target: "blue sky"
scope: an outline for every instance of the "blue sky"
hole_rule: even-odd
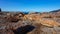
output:
[[[1,7],[3,11],[37,11],[41,12],[46,11],[50,11],[60,9],[60,0],[0,0],[0,9]]]

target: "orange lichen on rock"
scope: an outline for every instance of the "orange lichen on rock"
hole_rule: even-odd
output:
[[[40,17],[40,15],[36,14],[33,14],[29,15],[25,15],[24,19],[25,18],[26,19],[30,19],[32,22],[33,20],[37,22],[35,23],[39,23],[43,25],[51,27],[56,26],[60,26],[60,23],[57,22],[51,19],[46,18],[48,19]]]
[[[59,23],[55,21],[50,19],[45,19],[43,18],[39,20],[41,24],[48,26],[53,26],[51,27],[56,26],[60,26],[60,23]]]

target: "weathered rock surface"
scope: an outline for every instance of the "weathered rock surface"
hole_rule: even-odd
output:
[[[44,13],[46,12],[38,14],[39,13],[34,14],[36,13],[27,14],[24,14],[20,12],[21,13],[17,13],[5,12],[0,12],[0,34],[60,34],[60,11],[56,12],[48,12]]]
[[[1,12],[0,17],[0,34],[15,34],[15,32],[12,32],[21,27],[23,27],[26,28],[24,26],[28,27],[26,26],[29,25],[30,25],[28,20],[25,20],[23,19],[24,15],[23,13],[13,14],[9,13],[5,13]],[[2,15],[1,16],[1,14],[2,14]],[[23,29],[24,28],[22,28],[22,29]],[[22,30],[21,29],[21,31],[22,31]],[[23,31],[23,33],[24,33],[24,32]],[[16,34],[17,34],[17,33],[16,32]],[[18,32],[18,34],[19,34],[19,33]]]
[[[27,18],[30,19],[35,27],[35,29],[27,34],[60,34],[60,16],[59,18],[60,14],[60,11],[57,12],[49,13],[41,13],[40,15],[38,14],[32,14],[26,15]],[[30,18],[28,18],[28,17],[29,17]]]

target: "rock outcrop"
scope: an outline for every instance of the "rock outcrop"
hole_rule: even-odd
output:
[[[60,34],[60,11],[56,12],[46,12],[38,14],[39,13],[34,14],[36,13],[24,14],[20,12],[21,13],[17,13],[5,12],[0,12],[0,34]]]
[[[30,25],[28,22],[30,21],[26,21],[22,18],[24,18],[24,14],[23,13],[13,14],[9,13],[5,14],[2,12],[1,11],[0,18],[0,34],[18,34],[13,31],[15,31],[19,28],[22,27],[23,30],[26,26],[26,29],[28,25]],[[20,30],[22,31],[21,28]],[[1,16],[1,14],[2,14],[2,15]],[[23,31],[23,33],[24,33],[24,32]]]

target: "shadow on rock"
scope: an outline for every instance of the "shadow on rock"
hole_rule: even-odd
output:
[[[25,25],[27,26],[17,28],[17,29],[13,31],[14,33],[15,34],[26,34],[34,29],[36,27],[29,25]]]

